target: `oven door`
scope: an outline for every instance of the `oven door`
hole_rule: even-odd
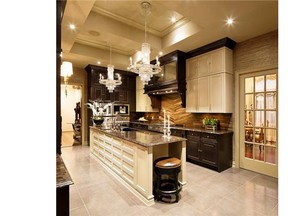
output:
[[[130,104],[114,104],[113,109],[113,114],[115,115],[119,114],[120,115],[128,115],[130,114],[129,105]]]

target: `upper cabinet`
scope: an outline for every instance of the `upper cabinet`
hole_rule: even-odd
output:
[[[139,76],[137,76],[136,79],[136,112],[159,112],[159,109],[154,107],[153,109],[152,104],[151,98],[148,95],[144,93],[144,85]]]
[[[233,52],[231,49],[224,47],[218,49],[186,60],[186,79],[189,80],[195,78],[206,76],[219,73],[228,73],[233,74],[232,67],[233,56]]]
[[[179,94],[182,100],[182,106],[185,107],[186,105],[186,53],[181,51],[177,50],[166,55],[159,58],[162,70],[161,73],[154,75],[148,85],[145,85],[144,89],[146,94],[150,95],[152,102],[156,98],[160,98],[164,94]],[[155,60],[150,63],[155,64]]]
[[[136,101],[135,103],[136,97],[136,74],[131,73],[129,72],[116,69],[114,70],[114,74],[119,73],[121,76],[122,84],[116,87],[112,93],[110,93],[105,85],[99,83],[99,75],[102,74],[105,78],[107,75],[107,68],[93,65],[88,65],[85,69],[87,72],[88,82],[87,86],[88,86],[88,100],[94,100],[109,101],[119,103],[130,103],[130,111],[135,111],[136,107]]]
[[[186,60],[186,76],[187,80],[186,107],[186,112],[231,113],[233,112],[232,94],[233,90],[233,73],[232,69],[233,63],[233,51],[227,47],[223,47],[192,58]]]

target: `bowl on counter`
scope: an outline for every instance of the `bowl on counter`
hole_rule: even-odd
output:
[[[94,124],[99,125],[100,125],[104,122],[104,118],[100,118],[98,119],[93,119]]]

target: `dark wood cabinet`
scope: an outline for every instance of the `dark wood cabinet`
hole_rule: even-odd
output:
[[[115,102],[120,103],[129,103],[130,107],[130,111],[132,112],[136,111],[136,74],[126,71],[119,70],[115,69],[113,74],[119,73],[121,76],[122,84],[116,87],[112,93],[110,93],[105,85],[99,83],[99,78],[100,74],[106,76],[107,72],[107,68],[93,65],[88,65],[85,69],[88,74],[88,99],[93,100],[98,100]]]
[[[200,147],[200,143],[201,133],[197,132],[187,132],[186,139],[187,137],[186,146],[186,153],[187,159],[193,160],[200,161],[200,150],[199,152]]]
[[[147,86],[146,84],[144,88],[145,90],[145,94],[147,94],[151,97],[152,105],[153,107],[158,108],[157,106],[162,105],[157,102],[161,100],[161,95],[168,94],[179,94],[181,98],[183,107],[186,107],[186,53],[176,50],[168,54],[159,58],[162,70],[160,74],[157,74],[152,77],[151,82],[150,80]],[[156,63],[156,59],[150,63],[154,64]]]
[[[175,129],[174,128],[169,131],[171,131],[171,135],[174,136],[181,137],[185,138],[185,130]]]
[[[187,160],[192,162],[212,169],[220,172],[232,166],[232,132],[230,133],[216,134],[201,132],[187,131],[186,134],[187,141],[186,144],[186,152]]]

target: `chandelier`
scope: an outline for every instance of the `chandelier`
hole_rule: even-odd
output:
[[[150,64],[150,52],[151,54],[150,48],[150,44],[146,42],[146,17],[149,13],[150,15],[151,4],[148,2],[143,2],[142,1],[141,6],[144,12],[145,18],[145,41],[142,45],[141,50],[141,60],[136,62],[134,63],[136,64],[132,64],[132,59],[130,56],[130,64],[128,68],[130,71],[139,74],[141,80],[143,81],[144,85],[147,85],[153,75],[158,73],[161,72],[160,62],[158,61],[158,57],[156,57],[156,65]]]
[[[67,98],[67,87],[69,78],[73,73],[73,68],[72,63],[67,61],[63,61],[61,67],[61,76],[64,77],[65,89],[65,94]]]
[[[114,80],[114,65],[111,64],[111,45],[110,48],[110,62],[107,66],[107,79],[104,79],[103,75],[101,74],[100,73],[99,83],[102,84],[106,85],[107,89],[108,89],[109,93],[112,93],[116,86],[121,85],[122,83],[120,74],[117,73],[117,80]]]

